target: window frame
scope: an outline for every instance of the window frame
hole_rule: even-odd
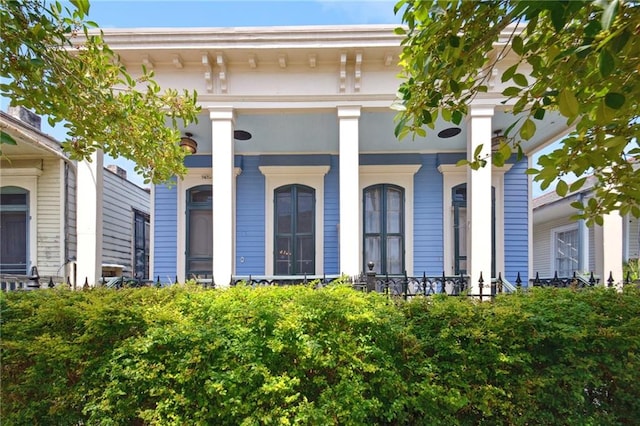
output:
[[[443,177],[443,269],[447,275],[452,275],[455,269],[453,257],[454,250],[454,246],[452,203],[452,189],[458,185],[463,183],[467,183],[468,171],[466,167],[460,167],[454,164],[442,164],[437,167]],[[508,163],[500,167],[493,166],[491,179],[492,185],[495,189],[495,248],[494,252],[496,273],[504,273],[505,269],[504,236],[504,176],[514,165]],[[472,254],[467,253],[467,258]]]
[[[205,274],[209,279],[213,274],[213,259],[214,255],[213,250],[213,233],[211,233],[211,271],[204,271],[202,272],[189,270],[189,264],[193,257],[189,255],[190,233],[191,222],[189,218],[191,211],[197,210],[210,211],[211,213],[211,226],[213,231],[213,199],[206,202],[190,202],[190,195],[194,190],[211,189],[211,193],[213,194],[213,185],[209,184],[202,184],[188,188],[185,193],[186,208],[185,211],[185,266],[184,271],[187,278],[194,276],[194,272],[197,278],[204,278]],[[201,258],[203,261],[208,259]]]
[[[24,273],[28,274],[32,266],[36,266],[37,262],[37,250],[38,246],[37,241],[38,207],[38,177],[42,174],[42,170],[35,168],[24,167],[26,168],[0,168],[0,181],[3,187],[11,186],[20,188],[28,191],[27,204],[28,202],[27,223],[27,269]]]
[[[401,240],[401,269],[399,273],[393,273],[393,275],[403,274],[405,270],[406,249],[405,248],[405,210],[406,198],[405,189],[399,185],[384,183],[379,183],[364,188],[362,195],[363,200],[362,211],[362,233],[363,261],[362,270],[367,272],[369,259],[365,258],[364,253],[366,246],[365,241],[368,236],[378,235],[380,238],[380,259],[383,265],[377,265],[373,268],[378,274],[391,275],[388,271],[388,261],[387,242],[389,236],[399,236]],[[381,207],[379,212],[380,216],[380,232],[367,232],[366,220],[367,216],[365,192],[380,189],[381,195],[380,203]],[[395,190],[399,192],[401,197],[401,207],[399,220],[400,224],[400,232],[390,233],[387,230],[387,221],[388,217],[387,202],[388,190]]]
[[[403,188],[405,197],[404,208],[404,268],[410,276],[414,276],[414,252],[413,248],[414,244],[414,183],[415,175],[421,168],[423,164],[387,164],[383,165],[363,165],[359,166],[359,218],[363,218],[364,189],[371,186],[382,183],[391,184]],[[365,265],[364,256],[363,235],[364,225],[361,223],[359,227],[359,265]],[[348,234],[344,234],[348,237],[353,238]]]
[[[132,268],[134,276],[141,279],[150,279],[150,240],[151,234],[150,219],[150,215],[137,209],[133,209],[133,235]],[[138,277],[137,254],[138,249],[142,249],[144,252],[144,272],[142,277]],[[142,247],[138,247],[138,219],[141,218],[142,228],[142,235],[143,243]]]
[[[568,277],[572,276],[574,271],[577,273],[580,272],[579,266],[580,246],[581,243],[580,238],[580,233],[578,223],[574,224],[571,224],[555,227],[551,229],[550,234],[551,242],[550,246],[551,254],[550,252],[551,273],[554,274],[557,272],[559,277]],[[575,267],[568,275],[560,272],[557,263],[557,257],[558,247],[557,243],[559,234],[566,233],[569,232],[575,232],[576,234],[577,247],[575,247],[577,255],[576,256]]]
[[[459,254],[460,250],[459,245],[459,234],[457,229],[460,229],[459,216],[459,208],[464,207],[466,210],[465,214],[468,214],[468,203],[467,190],[468,186],[466,182],[451,187],[451,195],[452,223],[453,227],[451,231],[453,235],[453,268],[454,266],[453,274],[458,275],[462,274],[467,276],[468,272],[466,269],[462,272],[458,262],[461,260],[468,261],[469,257],[469,253],[465,254],[464,259]],[[496,240],[497,231],[496,212],[496,188],[492,185],[491,191],[492,193],[492,250],[492,277],[497,277]],[[465,188],[465,196],[464,201],[455,200],[452,193],[459,188]],[[466,230],[464,235],[468,237]],[[458,226],[456,229],[456,222]]]
[[[315,166],[303,166],[290,165],[286,166],[259,166],[259,170],[265,177],[265,275],[274,276],[274,213],[274,204],[275,189],[283,186],[295,184],[307,186],[315,190],[315,275],[322,275],[324,271],[324,194],[325,176],[330,169],[329,165]]]
[[[288,268],[292,270],[286,274],[278,274],[281,275],[315,275],[316,262],[315,261],[315,236],[316,227],[315,223],[316,207],[316,196],[315,189],[306,185],[296,184],[290,184],[279,187],[274,190],[274,218],[273,226],[274,232],[274,245],[273,249],[274,253],[274,271],[278,270],[277,266],[278,258],[275,254],[277,247],[277,242],[281,235],[288,235],[291,240],[292,256],[290,263],[293,265]],[[299,190],[308,190],[311,194],[313,199],[312,204],[313,215],[310,232],[304,233],[298,232],[299,213],[297,205]],[[297,237],[304,234],[309,235],[313,238],[314,254],[312,258],[312,272],[299,272],[297,266],[299,259],[297,253]],[[278,233],[278,215],[275,214],[278,210],[277,206],[278,198],[275,194],[282,193],[290,189],[289,195],[292,208],[292,219],[289,234]]]

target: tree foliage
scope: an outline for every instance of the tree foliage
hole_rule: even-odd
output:
[[[0,323],[2,327],[0,408],[4,424],[19,425],[137,424],[262,425],[551,425],[634,425],[640,417],[640,292],[630,285],[621,292],[600,287],[582,290],[560,289],[535,289],[482,302],[464,297],[432,296],[395,303],[382,295],[361,293],[342,285],[316,289],[306,286],[252,288],[245,285],[219,291],[179,285],[170,288],[104,289],[76,292],[63,289],[0,293]]]
[[[463,1],[423,1],[401,0],[396,5],[396,12],[402,11],[407,28],[399,28],[397,32],[405,35],[401,60],[404,80],[399,90],[399,116],[396,134],[401,137],[411,133],[424,134],[423,126],[433,127],[438,117],[460,124],[469,104],[480,93],[488,91],[487,80],[502,54],[514,53],[518,62],[506,69],[500,69],[502,82],[508,85],[501,94],[513,103],[512,112],[526,117],[508,128],[512,146],[503,145],[492,160],[499,165],[520,142],[531,138],[547,112],[554,109],[566,118],[567,125],[573,129],[558,149],[540,158],[537,169],[528,170],[545,190],[559,178],[556,191],[561,196],[581,188],[586,179],[580,179],[569,186],[568,178],[593,173],[597,178],[595,197],[586,204],[574,203],[581,211],[580,216],[602,224],[602,214],[617,210],[640,217],[639,137],[640,133],[640,3],[636,1],[612,0],[578,1],[530,1],[502,0],[477,2]],[[496,55],[490,55],[502,31],[509,33],[509,44]],[[471,166],[479,167],[485,159],[475,158]]]
[[[68,136],[62,147],[75,160],[87,159],[98,148],[115,158],[123,157],[137,162],[136,171],[142,174],[148,183],[167,181],[173,174],[182,175],[186,170],[183,164],[184,152],[176,142],[181,138],[176,126],[180,120],[185,126],[196,119],[199,109],[195,103],[196,93],[162,90],[153,79],[153,74],[144,68],[142,76],[136,79],[132,78],[103,40],[101,33],[87,31],[98,24],[88,20],[89,0],[72,0],[70,7],[63,7],[58,1],[26,0],[22,1],[0,0],[0,23],[2,27],[0,72],[2,96],[8,97],[13,105],[20,105],[47,116],[51,125],[64,121]],[[82,44],[74,42],[78,35],[84,35]]]

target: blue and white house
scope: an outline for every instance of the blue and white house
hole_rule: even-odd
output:
[[[515,156],[502,168],[486,167],[476,171],[455,165],[482,144],[484,154],[490,157],[492,140],[514,121],[502,96],[501,72],[514,63],[507,52],[490,72],[490,91],[475,99],[460,127],[442,121],[424,137],[398,141],[393,134],[395,112],[390,109],[400,82],[398,62],[401,39],[389,25],[363,26],[226,28],[105,29],[105,39],[133,74],[143,65],[152,68],[161,87],[196,90],[202,113],[198,123],[184,129],[185,136],[198,143],[193,154],[187,157],[188,174],[169,185],[157,185],[151,189],[151,275],[166,283],[196,277],[212,277],[217,285],[226,285],[232,276],[360,274],[372,260],[378,273],[420,275],[467,274],[476,286],[481,273],[486,278],[500,274],[508,281],[532,273],[530,178],[523,173],[530,165],[530,154],[568,132],[563,120],[548,114],[533,139],[522,143],[526,158],[516,161]]]

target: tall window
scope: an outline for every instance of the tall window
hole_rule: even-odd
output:
[[[134,259],[135,277],[141,279],[149,279],[149,246],[150,228],[149,215],[134,210]]]
[[[27,243],[28,239],[28,220],[29,216],[28,205],[28,191],[18,187],[10,186],[0,188],[0,273],[15,274],[27,274],[28,258],[27,253],[28,247]]]
[[[275,209],[274,270],[276,275],[315,274],[315,192],[313,188],[301,185],[288,185],[276,189],[274,195]]]
[[[452,189],[453,226],[454,236],[454,272],[456,275],[461,274],[466,274],[467,270],[467,191],[466,184],[461,184]]]
[[[454,234],[454,274],[467,274],[467,260],[467,186],[465,182],[452,188],[453,236]],[[492,236],[491,247],[492,255],[491,276],[496,277],[496,266],[495,245],[496,237],[495,188],[492,187]],[[488,243],[486,248],[489,249]]]
[[[187,218],[186,267],[186,275],[187,279],[196,278],[211,277],[213,270],[213,234],[212,211],[212,185],[201,185],[187,190]]]
[[[574,272],[578,271],[579,243],[579,238],[578,229],[571,229],[569,230],[558,231],[554,232],[554,259],[555,269],[560,277],[568,277],[572,276]]]
[[[404,270],[404,190],[398,186],[386,184],[381,184],[368,187],[364,189],[364,245],[363,270],[368,270],[367,263],[371,260],[375,265],[374,270],[380,274],[402,274]]]

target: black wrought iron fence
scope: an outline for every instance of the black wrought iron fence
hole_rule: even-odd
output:
[[[461,275],[448,276],[443,273],[439,275],[429,275],[425,272],[420,276],[408,276],[406,272],[402,275],[377,275],[373,270],[373,266],[369,264],[369,271],[352,277],[337,274],[329,275],[293,275],[289,276],[241,275],[232,275],[229,285],[234,286],[240,284],[256,287],[260,286],[313,285],[318,288],[326,286],[339,280],[348,283],[358,290],[369,292],[378,292],[391,297],[400,297],[406,299],[418,296],[429,296],[437,294],[444,294],[450,296],[467,296],[481,298],[494,298],[497,294],[514,292],[526,288],[519,272],[513,284],[502,278],[501,274],[489,280],[484,280],[481,274],[478,284],[472,287],[469,276]],[[72,287],[69,278],[51,276],[47,279],[39,276],[37,268],[33,267],[30,275],[16,275],[0,274],[0,292],[54,288],[61,285]],[[584,288],[600,285],[601,279],[593,274],[583,275],[574,274],[570,277],[560,277],[556,272],[553,277],[540,277],[539,273],[528,280],[529,286],[546,286],[562,288]],[[163,287],[159,275],[155,282],[150,280],[138,281],[139,285],[113,286],[113,288],[146,286],[154,285],[158,287]],[[205,276],[195,280],[206,288],[218,288],[212,277]],[[616,282],[611,272],[603,284],[612,288]],[[632,280],[628,272],[622,283],[624,285],[640,284]],[[86,279],[85,284],[78,288],[89,288]],[[174,283],[179,282],[176,276]],[[103,283],[108,282],[103,278]]]

